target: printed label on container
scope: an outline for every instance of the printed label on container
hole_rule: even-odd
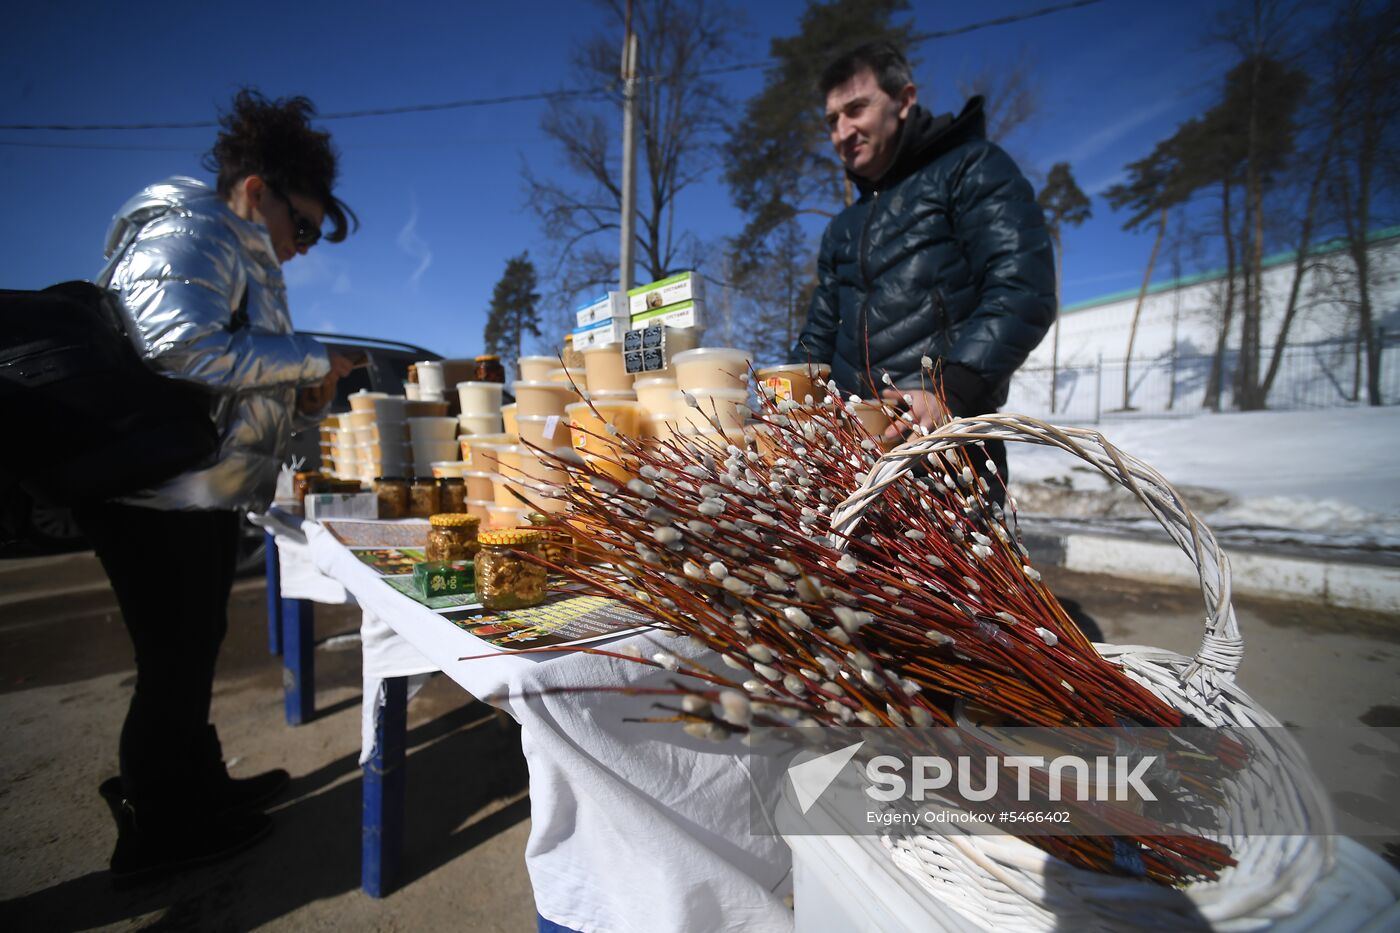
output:
[[[793,396],[792,381],[788,378],[777,376],[771,376],[764,380],[764,385],[771,389],[774,393],[777,400],[790,400]]]
[[[550,415],[546,420],[542,435],[545,440],[553,440],[559,423],[559,416],[555,415]]]

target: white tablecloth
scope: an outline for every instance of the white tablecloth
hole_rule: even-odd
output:
[[[529,764],[532,829],[525,856],[540,915],[581,931],[787,931],[793,917],[780,898],[791,887],[789,850],[777,835],[754,835],[749,832],[749,774],[739,742],[718,744],[690,739],[677,726],[624,723],[624,718],[647,714],[648,699],[600,693],[539,696],[541,690],[563,686],[604,687],[668,682],[676,676],[624,661],[578,654],[499,655],[465,662],[457,658],[490,652],[490,647],[392,588],[319,525],[305,523],[310,553],[317,570],[341,583],[371,618],[405,638],[436,669],[442,670],[478,698],[496,703],[522,724],[522,744]],[[635,644],[648,655],[658,650],[687,654],[683,642],[642,633],[610,647]]]
[[[362,656],[361,766],[375,754],[376,720],[385,703],[384,680],[393,677],[408,677],[407,694],[410,699],[426,683],[430,674],[438,670],[437,666],[373,613],[362,612],[360,635]],[[265,513],[248,513],[252,522],[274,534],[278,550],[281,595],[285,598],[304,600],[330,605],[356,604],[356,600],[341,583],[320,571],[314,563],[300,516],[274,508]]]

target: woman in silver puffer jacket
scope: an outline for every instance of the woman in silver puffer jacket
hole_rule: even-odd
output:
[[[327,218],[334,224],[327,240],[342,241],[354,216],[333,193],[338,161],[328,134],[311,128],[314,109],[305,98],[271,101],[245,90],[235,100],[206,164],[219,175],[216,189],[190,178],[173,178],[146,188],[126,203],[114,221],[106,246],[107,263],[98,281],[118,294],[130,337],[153,370],[171,378],[195,383],[211,391],[211,413],[221,440],[212,461],[144,491],[74,509],[78,522],[96,549],[115,591],[136,652],[137,681],[120,740],[121,775],[101,785],[119,828],[110,870],[117,883],[137,881],[231,854],[265,836],[271,824],[259,808],[285,787],[289,774],[279,769],[241,780],[229,777],[209,714],[215,664],[225,631],[242,510],[267,506],[293,430],[312,425],[324,411],[351,362],[310,338],[293,334],[281,266],[316,245]]]

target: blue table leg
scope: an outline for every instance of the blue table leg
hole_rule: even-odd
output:
[[[393,677],[384,680],[386,698],[384,706],[377,711],[375,726],[375,755],[363,766],[362,795],[362,890],[371,897],[382,897],[392,892],[397,883],[403,844],[407,686],[407,677]]]
[[[280,655],[282,651],[282,629],[280,579],[280,566],[275,535],[270,532],[265,532],[265,570],[267,601],[269,652],[273,655]]]
[[[286,721],[291,725],[299,725],[310,720],[314,712],[314,603],[309,600],[283,599],[281,606],[283,625],[283,678]]]

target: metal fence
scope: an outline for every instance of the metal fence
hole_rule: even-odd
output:
[[[1053,412],[1051,408],[1051,367],[1023,367],[1014,377],[1005,410],[1070,423],[1096,422],[1130,412],[1136,415],[1185,415],[1203,410],[1215,360],[1212,354],[1183,354],[1171,352],[1152,359],[1133,359],[1125,399],[1124,360],[1099,357],[1089,364],[1078,363],[1059,366]],[[1279,368],[1265,404],[1275,410],[1319,409],[1367,404],[1366,368],[1355,338],[1286,346],[1280,356]],[[1400,404],[1400,335],[1381,334],[1380,393],[1383,405]],[[1222,358],[1220,410],[1238,410],[1234,384],[1239,365],[1239,350],[1231,349]],[[1274,349],[1266,346],[1261,352],[1261,369],[1266,371]]]

